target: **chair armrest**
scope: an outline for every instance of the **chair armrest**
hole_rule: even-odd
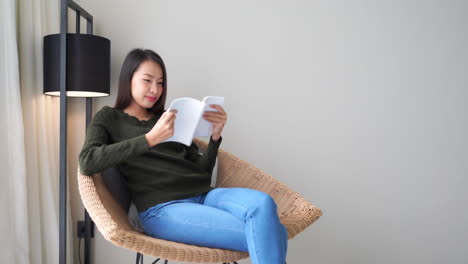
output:
[[[262,191],[271,195],[278,204],[281,215],[308,213],[312,212],[321,214],[321,210],[306,200],[293,190],[270,175],[232,154],[220,148],[218,151],[218,171],[216,187],[241,187],[254,189]],[[205,149],[207,147],[207,143],[198,139],[194,139],[199,148]]]

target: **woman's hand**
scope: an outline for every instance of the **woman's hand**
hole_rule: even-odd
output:
[[[174,109],[170,111],[165,111],[151,130],[145,135],[148,143],[150,147],[152,147],[169,138],[174,135],[174,124],[176,116],[177,111],[178,110]]]
[[[224,126],[226,123],[227,119],[227,115],[223,108],[219,105],[213,104],[211,105],[209,105],[209,106],[218,110],[218,112],[206,111],[204,112],[203,117],[206,120],[212,123],[213,124],[212,137],[214,141],[220,140],[219,139]]]

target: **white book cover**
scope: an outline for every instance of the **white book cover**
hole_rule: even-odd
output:
[[[177,110],[174,126],[174,135],[171,137],[163,141],[164,142],[172,141],[179,142],[188,146],[190,146],[194,137],[206,137],[211,136],[213,126],[209,121],[205,120],[202,116],[205,111],[212,111],[217,112],[218,110],[208,106],[212,104],[223,105],[224,103],[224,97],[214,96],[205,96],[202,101],[193,98],[185,97],[174,99],[167,110],[168,111],[175,109]]]

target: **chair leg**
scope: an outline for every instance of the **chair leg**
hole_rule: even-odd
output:
[[[137,251],[136,260],[136,264],[143,264],[143,254],[142,254],[138,252]]]
[[[154,264],[158,262],[158,261],[162,259],[159,258],[155,260],[152,264]],[[165,260],[164,263],[167,264],[168,262],[168,260]]]

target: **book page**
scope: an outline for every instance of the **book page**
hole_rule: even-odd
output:
[[[192,142],[193,138],[193,134],[196,128],[203,111],[204,107],[203,103],[195,99],[186,97],[182,97],[172,101],[168,111],[173,109],[177,109],[176,117],[174,123],[174,135],[171,137],[162,142],[175,141],[190,146]]]
[[[213,126],[210,122],[201,117],[197,127],[196,128],[195,132],[194,137],[206,137],[211,136],[212,132]],[[207,96],[202,100],[203,106],[203,111],[212,111],[216,112],[219,111],[214,108],[207,106],[211,104],[223,105],[224,103],[224,97],[214,96]]]

